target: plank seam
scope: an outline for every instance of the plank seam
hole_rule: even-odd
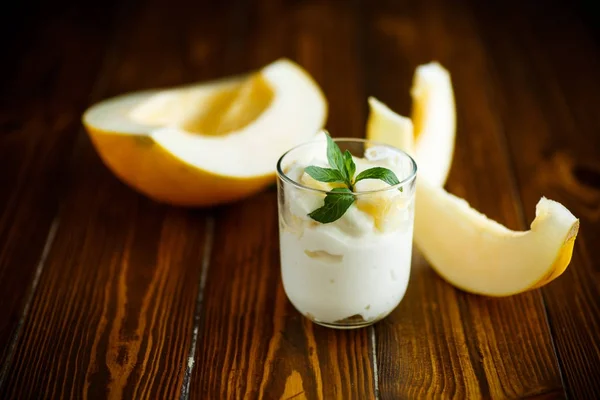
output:
[[[8,372],[8,367],[11,363],[15,352],[17,343],[23,329],[24,324],[34,298],[39,281],[48,255],[53,244],[60,221],[58,214],[53,220],[45,242],[43,250],[35,270],[34,276],[25,300],[25,304],[13,336],[9,346],[9,350],[6,359],[6,361],[0,373],[0,388],[4,385],[5,379]]]
[[[379,388],[378,365],[377,360],[377,345],[376,334],[373,324],[369,327],[372,353],[373,367],[374,389],[375,399],[380,399]]]
[[[45,266],[46,260],[52,248],[60,223],[60,215],[62,214],[64,197],[59,196],[58,200],[59,204],[49,229],[40,258],[36,266],[34,276],[30,285],[20,317],[17,326],[9,344],[9,350],[5,362],[0,371],[0,389],[4,386],[9,366],[12,362],[19,338],[21,334],[32,303],[35,296],[40,279]],[[116,8],[113,26],[115,26],[115,32],[111,38],[106,43],[106,48],[101,66],[99,70],[95,81],[90,93],[88,104],[92,104],[104,92],[108,82],[108,74],[109,66],[115,61],[115,51],[118,41],[119,32],[118,27],[123,26],[122,22],[125,18],[128,8],[125,1],[121,6]],[[71,163],[78,149],[77,143],[84,137],[84,130],[81,126],[78,132],[73,136],[74,144],[69,159]],[[65,168],[68,169],[68,162]]]
[[[357,60],[361,68],[363,77],[362,95],[365,96],[365,92],[372,86],[371,71],[366,61],[365,55],[367,50],[366,41],[368,27],[367,26],[368,23],[365,17],[365,5],[363,0],[354,0],[354,9],[356,12],[355,19],[357,30],[356,38]],[[379,376],[377,354],[377,339],[375,327],[376,326],[372,325],[367,328],[371,346],[372,370],[374,398],[380,400]],[[362,118],[365,124],[368,116],[368,105],[365,102],[361,108],[363,113]]]
[[[215,221],[215,217],[212,215],[207,218],[205,228],[206,235],[204,244],[200,279],[198,285],[199,286],[193,325],[191,345],[185,365],[185,371],[181,389],[180,400],[187,400],[190,396],[190,392],[191,380],[195,362],[195,357],[198,340],[200,339],[199,332],[202,326],[202,317],[204,294],[214,240]],[[248,24],[248,18],[242,18],[246,15],[249,8],[250,2],[246,0],[239,0],[231,7],[228,19],[233,19],[236,23],[230,23],[226,30],[235,32],[229,35],[226,45],[226,54],[225,59],[231,62],[231,56],[237,54],[236,50],[238,50],[244,37],[243,33],[234,31],[236,28],[241,29],[245,28]],[[235,62],[225,63],[235,65]]]
[[[213,216],[209,216],[206,221],[205,228],[206,235],[204,243],[200,278],[198,283],[199,287],[193,323],[192,338],[190,348],[187,359],[186,368],[182,385],[180,399],[185,400],[189,399],[189,393],[192,374],[195,362],[195,355],[199,336],[199,332],[201,325],[204,294],[212,250],[214,239],[214,230],[215,220]]]
[[[4,364],[0,373],[0,388],[3,388],[8,372],[8,367],[12,362],[17,345],[32,303],[48,256],[53,245],[60,223],[60,218],[63,199],[59,197],[59,205],[53,219],[47,234],[42,253],[35,269],[35,272],[25,299],[25,303],[14,334],[9,344],[9,350]],[[118,34],[115,34],[107,43],[105,54],[95,82],[91,90],[88,104],[91,104],[105,89],[107,82],[107,75],[108,67],[114,60],[115,48]],[[114,22],[115,27],[121,26],[121,21],[126,13],[126,7],[122,6],[117,10]],[[73,138],[75,143],[69,159],[72,159],[77,150],[77,142],[83,135],[83,130],[81,127]]]

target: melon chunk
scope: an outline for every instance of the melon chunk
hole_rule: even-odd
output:
[[[274,182],[276,162],[279,156],[290,148],[313,138],[324,125],[327,112],[327,104],[321,90],[306,71],[289,60],[281,59],[257,71],[216,81],[159,90],[136,92],[105,100],[89,108],[83,115],[83,122],[102,160],[120,179],[139,191],[159,201],[183,206],[205,206],[234,201],[250,195]]]
[[[367,127],[367,139],[384,143],[400,148],[414,157],[419,169],[419,175],[432,183],[443,186],[450,171],[454,150],[456,122],[454,95],[449,72],[437,62],[433,62],[416,67],[411,92],[412,100],[412,119],[399,115],[377,99],[373,97],[369,98],[370,112]]]
[[[542,197],[536,207],[536,216],[529,231],[513,231],[494,221],[470,207],[466,201],[447,192],[440,187],[421,179],[417,184],[414,241],[434,269],[447,281],[466,291],[491,296],[503,296],[518,293],[544,285],[555,279],[565,271],[571,259],[574,243],[579,227],[579,220],[560,203]]]
[[[513,231],[494,221],[470,207],[466,201],[447,192],[443,188],[452,161],[455,135],[455,117],[453,93],[449,75],[438,63],[417,67],[412,93],[413,97],[413,114],[412,125],[403,117],[395,113],[382,103],[373,98],[369,100],[370,108],[367,138],[401,148],[416,158],[418,171],[416,197],[414,242],[437,273],[451,284],[468,292],[492,296],[504,296],[518,293],[543,286],[560,276],[569,265],[580,222],[569,210],[559,203],[542,197],[536,206],[536,216],[529,231]]]
[[[413,101],[411,118],[414,126],[415,146],[415,159],[419,167],[419,175],[434,184],[441,186],[445,184],[451,167],[454,151],[456,124],[456,116],[453,89],[449,72],[436,62],[418,66],[415,72],[411,93]]]

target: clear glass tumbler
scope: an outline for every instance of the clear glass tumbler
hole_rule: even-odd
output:
[[[356,165],[356,174],[373,167],[383,167],[394,171],[400,183],[392,186],[378,179],[366,179],[356,183],[351,192],[353,202],[340,219],[327,223],[317,222],[308,214],[321,207],[332,186],[342,186],[317,181],[304,171],[309,164],[328,168],[326,140],[318,140],[300,145],[286,152],[277,163],[280,249],[282,280],[287,297],[299,312],[317,324],[333,328],[348,329],[368,326],[387,316],[401,301],[405,293],[410,275],[413,229],[415,188],[417,167],[415,161],[406,153],[393,147],[365,140],[340,138],[334,140],[343,153],[347,150],[351,153]]]

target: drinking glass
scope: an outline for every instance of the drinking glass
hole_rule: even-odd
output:
[[[302,144],[286,152],[277,162],[278,186],[278,203],[281,273],[286,295],[297,310],[315,323],[332,328],[347,329],[365,327],[382,319],[395,309],[404,296],[410,277],[413,230],[415,188],[417,168],[415,161],[406,153],[396,148],[367,140],[340,138],[334,140],[344,153],[347,149],[353,156],[393,170],[400,183],[392,186],[386,184],[370,185],[376,189],[351,192],[355,200],[342,217],[332,223],[321,223],[312,219],[308,214],[323,205],[329,188],[304,174],[304,168],[318,160],[326,160],[326,141],[318,140]],[[357,168],[362,164],[357,160]]]

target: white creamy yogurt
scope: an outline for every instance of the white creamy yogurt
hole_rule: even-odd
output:
[[[414,205],[412,193],[391,190],[369,194],[359,194],[357,200],[338,221],[327,224],[321,224],[311,219],[307,214],[322,206],[324,194],[296,187],[290,184],[282,187],[284,198],[280,212],[280,248],[283,284],[288,298],[299,311],[317,322],[326,324],[367,323],[381,319],[392,311],[403,298],[409,281],[411,259]],[[399,163],[386,157],[375,160],[355,159],[358,172],[376,166],[385,166],[395,171],[399,178],[408,174]],[[286,175],[295,181],[300,181],[306,164],[302,161],[288,163]],[[357,190],[379,190],[389,185],[380,181],[364,180],[361,188],[357,184]],[[323,157],[317,157],[318,164],[313,157],[309,165],[317,165],[323,162]]]
[[[367,322],[384,317],[396,307],[404,296],[409,281],[411,254],[412,231],[362,238],[351,238],[333,229],[308,228],[300,238],[293,233],[283,230],[281,234],[281,255],[283,283],[287,295],[292,303],[300,312],[313,318],[318,322],[334,323],[359,315]]]

